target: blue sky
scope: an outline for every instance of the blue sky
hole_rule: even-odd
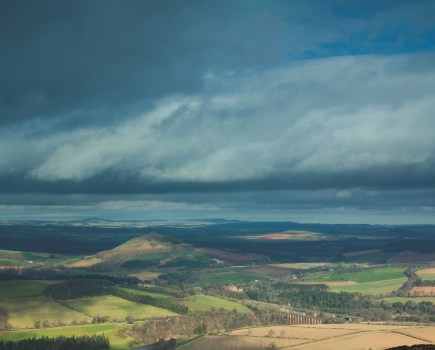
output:
[[[0,1],[0,219],[39,219],[62,220],[97,216],[110,219],[161,219],[220,218],[256,220],[286,220],[307,222],[404,223],[435,223],[435,1],[73,1]]]

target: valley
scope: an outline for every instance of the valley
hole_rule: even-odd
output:
[[[32,337],[81,336],[102,335],[108,339],[111,349],[126,350],[148,344],[166,347],[175,344],[158,340],[175,338],[177,348],[187,350],[208,349],[315,349],[318,345],[327,350],[338,344],[345,349],[382,349],[399,345],[430,344],[435,341],[428,335],[435,330],[434,281],[434,260],[425,260],[435,248],[434,227],[430,226],[308,225],[293,223],[205,222],[159,223],[91,221],[57,223],[41,222],[32,224],[6,223],[0,225],[0,263],[0,339],[17,341]],[[25,251],[29,238],[37,249]],[[407,262],[399,261],[405,255]]]

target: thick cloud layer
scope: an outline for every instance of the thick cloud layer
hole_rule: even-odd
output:
[[[376,205],[393,217],[405,209],[424,217],[434,209],[435,169],[435,74],[433,2],[369,2],[364,4],[335,1],[266,2],[258,1],[205,2],[147,1],[107,1],[103,7],[99,1],[43,1],[37,2],[1,2],[0,34],[2,54],[0,58],[0,202],[4,216],[53,214],[61,217],[69,210],[79,216],[86,212],[110,216],[141,216],[141,210],[151,210],[154,217],[181,216],[256,216],[261,212],[281,219],[291,212],[316,211],[320,216],[338,208],[367,211]]]

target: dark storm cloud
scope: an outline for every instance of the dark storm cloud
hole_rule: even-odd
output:
[[[340,207],[368,209],[376,203],[386,211],[396,200],[396,207],[410,207],[431,212],[435,182],[435,99],[435,48],[434,1],[392,1],[349,2],[345,1],[87,1],[19,1],[0,1],[0,194],[4,212],[17,213],[56,207],[53,216],[72,210],[76,215],[94,210],[98,213],[139,212],[142,205],[152,211],[202,211],[204,216],[214,210],[256,210],[296,210]]]
[[[0,108],[2,123],[9,123],[33,117],[69,117],[68,126],[89,122],[107,121],[119,117],[113,110],[129,113],[128,103],[144,103],[148,100],[181,91],[187,93],[198,88],[205,70],[217,68],[223,69],[266,64],[282,60],[282,50],[268,40],[270,36],[274,37],[278,34],[272,18],[259,10],[263,7],[259,2],[251,2],[242,24],[239,20],[246,9],[246,2],[160,1],[37,1],[2,1],[1,34],[1,57],[2,75],[0,90],[2,98]]]
[[[339,1],[320,2],[314,1],[271,2],[257,1],[105,1],[46,1],[17,1],[1,1],[0,22],[1,64],[0,95],[0,122],[14,123],[31,118],[63,118],[57,127],[73,127],[87,123],[107,123],[130,111],[133,104],[146,105],[150,100],[176,93],[190,93],[201,88],[203,75],[208,71],[235,70],[252,67],[269,67],[291,59],[348,54],[406,52],[417,49],[426,50],[434,46],[432,13],[435,7],[431,1],[411,2],[407,1],[350,3]]]

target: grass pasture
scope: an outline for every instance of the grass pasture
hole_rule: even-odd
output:
[[[239,312],[250,312],[250,309],[240,303],[217,297],[208,295],[195,295],[187,298],[181,303],[188,307],[190,311],[207,311],[213,308],[217,309],[222,308],[227,310],[231,310],[235,309]]]
[[[316,273],[304,281],[311,282],[318,282],[320,283],[325,282],[354,281],[360,283],[373,282],[380,281],[397,279],[406,277],[404,273],[406,269],[405,267],[381,267],[377,268],[369,268],[354,272],[349,272],[345,271],[341,272],[336,272],[332,271]]]
[[[118,335],[118,330],[122,328],[122,326],[117,324],[98,324],[94,325],[86,325],[74,326],[60,327],[48,329],[40,329],[6,332],[0,333],[0,339],[17,341],[22,339],[35,337],[40,338],[44,336],[51,337],[65,336],[67,337],[89,335],[97,334],[98,335],[103,334],[108,337],[112,350],[125,350],[131,348],[130,344],[134,339],[128,336],[122,337]]]
[[[178,314],[149,305],[140,304],[125,300],[114,296],[104,295],[105,296],[90,297],[73,299],[62,301],[63,304],[71,308],[91,317],[102,317],[107,316],[112,321],[124,321],[127,316],[131,317],[136,320],[147,319],[147,318],[158,317],[174,316]]]
[[[408,301],[410,301],[414,303],[426,302],[430,302],[434,304],[435,304],[435,297],[391,297],[387,298],[383,298],[382,300],[391,303],[399,302],[404,304]]]
[[[18,298],[25,297],[38,296],[42,295],[44,289],[47,285],[46,283],[38,281],[22,280],[13,280],[9,281],[0,281],[0,299],[7,298],[13,299]]]
[[[331,290],[335,292],[357,292],[363,294],[377,295],[390,293],[400,288],[406,280],[406,278],[398,278],[394,279],[391,279],[371,282],[359,283],[351,285],[343,286],[330,286]]]
[[[418,270],[416,274],[424,280],[428,280],[435,281],[435,268],[428,268],[426,269]]]
[[[14,299],[0,300],[0,307],[4,307],[9,314],[9,321],[14,328],[29,328],[34,327],[35,321],[47,321],[51,326],[60,322],[66,324],[71,324],[71,322],[92,322],[91,318],[77,311],[71,309],[60,304],[52,299],[42,296],[35,297]]]

